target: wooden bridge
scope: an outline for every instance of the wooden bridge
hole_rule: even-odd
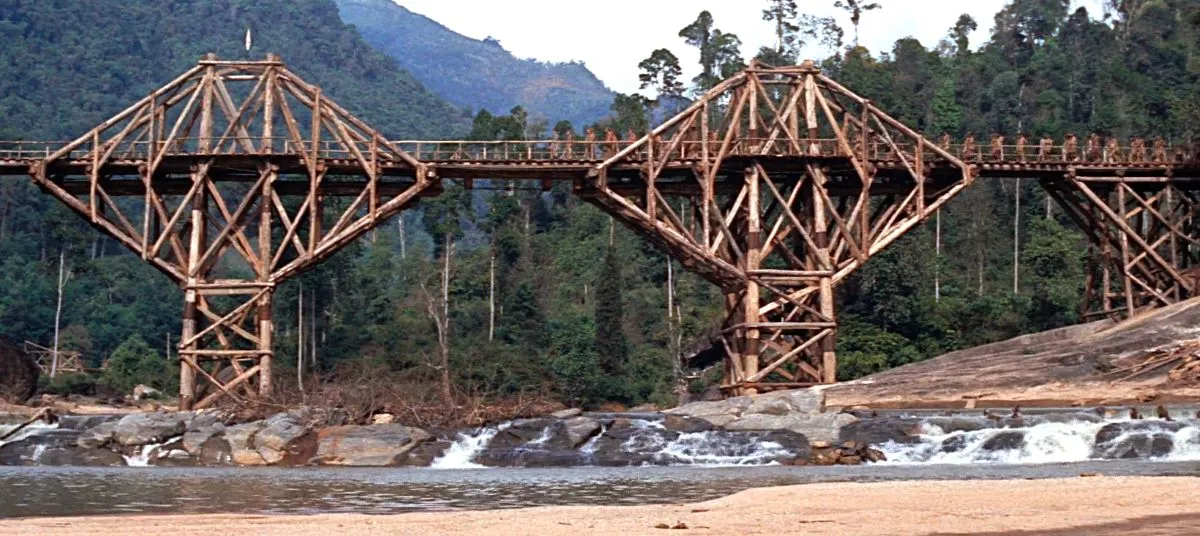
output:
[[[521,179],[548,189],[559,181],[722,289],[728,316],[715,342],[725,355],[725,389],[739,393],[835,382],[836,286],[869,259],[929,217],[977,179],[1012,177],[1036,179],[1091,239],[1097,267],[1088,282],[1089,305],[1102,314],[1121,315],[1178,301],[1194,294],[1193,270],[1198,247],[1195,217],[1200,168],[1189,153],[1113,145],[1101,153],[1058,145],[1048,152],[1023,145],[954,145],[925,138],[808,64],[779,68],[756,65],[715,87],[682,112],[638,140],[562,139],[510,142],[388,140],[270,55],[263,61],[221,61],[210,55],[179,77],[76,140],[62,143],[0,142],[0,175],[31,176],[37,185],[174,280],[185,292],[181,342],[181,399],[183,407],[206,407],[226,395],[238,399],[270,393],[273,328],[270,305],[276,286],[316,264],[423,197],[439,195],[443,180]]]

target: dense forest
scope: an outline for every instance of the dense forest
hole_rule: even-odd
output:
[[[281,362],[294,363],[302,351],[307,378],[374,378],[406,393],[493,398],[530,394],[578,405],[670,403],[681,386],[701,391],[716,378],[680,370],[677,359],[721,320],[720,293],[561,188],[549,192],[513,190],[495,182],[495,191],[448,185],[444,196],[428,200],[277,293],[277,350]],[[836,2],[847,10],[846,20],[805,15],[792,0],[768,0],[759,5],[777,44],[745,58],[738,36],[724,32],[707,12],[680,31],[680,45],[699,48],[699,76],[683,81],[677,56],[668,49],[652,50],[640,65],[645,95],[617,95],[602,126],[643,131],[668,108],[685,102],[754,59],[777,64],[832,49],[820,66],[834,78],[928,136],[1023,132],[1060,138],[1068,132],[1190,138],[1200,116],[1200,5],[1190,0],[1107,0],[1104,14],[1072,9],[1065,0],[1012,0],[994,18],[990,40],[978,46],[967,37],[982,23],[963,16],[938,44],[902,39],[889,51],[872,52],[855,45],[856,25],[864,17],[885,17],[891,3]],[[2,2],[0,88],[5,137],[63,137],[82,131],[182,69],[204,50],[238,50],[247,26],[255,27],[256,50],[282,50],[291,66],[376,127],[395,136],[469,135],[473,139],[526,139],[585,125],[531,120],[523,109],[479,111],[471,122],[418,87],[394,62],[367,48],[352,30],[339,24],[333,0],[173,2],[170,14],[160,4],[139,2]],[[840,290],[839,377],[847,379],[970,346],[1078,322],[1087,243],[1031,180],[976,183],[938,216],[870,262]],[[179,332],[180,295],[165,280],[43,198],[26,181],[0,181],[0,337],[49,344],[53,337],[59,259],[67,268],[61,346],[82,352],[93,365],[111,360],[103,382],[120,388],[140,381],[171,388],[166,340]],[[132,36],[127,27],[154,28],[155,35]],[[282,381],[296,383],[294,367]]]

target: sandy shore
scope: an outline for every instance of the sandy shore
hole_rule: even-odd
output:
[[[840,483],[754,489],[713,501],[689,505],[622,507],[556,507],[474,512],[415,513],[390,516],[337,515],[295,516],[188,515],[51,518],[0,521],[0,535],[65,535],[156,534],[187,535],[242,534],[292,536],[419,535],[542,535],[565,534],[629,535],[640,534],[779,534],[887,536],[946,534],[1044,534],[1133,535],[1200,534],[1200,478],[1096,477],[1054,480]],[[666,530],[657,525],[681,527]]]

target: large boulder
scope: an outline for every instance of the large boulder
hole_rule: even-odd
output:
[[[127,463],[122,455],[109,449],[101,448],[81,447],[78,442],[81,432],[74,430],[49,430],[25,438],[21,440],[0,446],[0,465],[82,466],[123,466]]]
[[[1094,445],[1093,457],[1108,459],[1140,459],[1162,457],[1169,455],[1174,449],[1174,433],[1188,425],[1174,421],[1140,420],[1111,423],[1101,428],[1097,433]]]
[[[199,455],[206,442],[215,437],[220,436],[224,432],[226,427],[220,423],[215,423],[197,428],[190,429],[182,435],[181,448],[191,455],[195,456]]]
[[[295,460],[308,459],[313,453],[308,442],[303,441],[309,434],[309,430],[294,416],[288,413],[280,413],[269,418],[264,422],[264,426],[254,435],[254,446],[259,454],[267,464],[274,465],[289,459]]]
[[[161,443],[166,440],[183,434],[185,430],[185,423],[186,415],[175,413],[152,413],[148,414],[129,414],[117,421],[113,435],[114,441],[123,446],[138,446]]]
[[[890,442],[900,444],[912,444],[921,442],[921,423],[919,419],[899,417],[869,417],[843,427],[839,435],[839,441],[859,441],[874,445],[884,444]]]
[[[669,415],[698,418],[702,419],[718,427],[728,428],[734,422],[752,415],[759,415],[773,417],[781,417],[793,415],[811,415],[820,414],[824,409],[824,392],[813,389],[800,389],[798,390],[780,391],[759,395],[735,397],[720,401],[690,403],[664,412]]]
[[[230,458],[233,463],[244,466],[260,466],[268,463],[259,452],[255,445],[255,437],[266,425],[264,421],[256,421],[248,423],[227,427],[224,432],[224,438],[228,445]]]
[[[33,396],[37,388],[37,383],[40,371],[35,362],[18,347],[0,339],[0,401],[16,404],[21,404]]]
[[[737,420],[724,425],[724,429],[731,431],[769,431],[784,430],[803,435],[811,441],[836,441],[840,439],[842,428],[859,421],[852,415],[841,413],[809,414],[805,413],[795,413],[782,415],[760,414],[748,414]]]
[[[985,451],[994,451],[1017,450],[1023,447],[1026,432],[1013,430],[1005,430],[997,433],[985,441],[979,448]]]
[[[602,428],[601,424],[595,420],[585,417],[576,417],[564,421],[561,431],[561,437],[565,447],[574,449],[579,447],[601,432]]]
[[[404,464],[408,453],[423,443],[432,439],[432,435],[422,429],[395,424],[383,425],[357,426],[352,425],[327,428],[320,430],[317,436],[317,452],[312,462],[325,465],[362,466],[396,466]]]

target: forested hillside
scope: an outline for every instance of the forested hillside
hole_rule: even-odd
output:
[[[399,137],[439,137],[465,133],[471,122],[461,111],[426,90],[392,60],[374,50],[338,19],[336,6],[329,0],[202,0],[169,2],[110,0],[79,2],[67,0],[26,1],[0,0],[0,139],[65,139],[78,136],[193,66],[206,51],[224,58],[260,58],[268,52],[279,53],[294,71],[324,88],[345,107],[388,135]],[[53,338],[58,260],[61,253],[69,270],[62,317],[64,347],[81,351],[96,365],[131,335],[149,342],[161,360],[167,335],[178,338],[181,295],[167,280],[37,191],[29,180],[0,179],[0,336],[19,342],[27,339],[49,347]],[[245,50],[247,28],[251,34],[251,52]]]
[[[302,339],[306,373],[370,385],[397,398],[450,395],[484,400],[526,393],[586,405],[669,400],[680,376],[675,358],[721,320],[719,291],[689,274],[562,187],[544,194],[496,182],[472,194],[455,185],[277,293],[278,359],[291,367]],[[829,75],[929,136],[1026,132],[1060,138],[1068,132],[1189,138],[1200,118],[1200,5],[1191,0],[1110,0],[1110,15],[1071,11],[1063,0],[1014,0],[991,21],[960,20],[940,44],[901,39],[890,52],[867,51],[848,43],[855,29],[799,13],[794,0],[765,0],[746,9],[763,9],[780,46],[757,54],[768,63],[792,61],[826,43],[838,52],[820,65]],[[59,136],[84,129],[186,66],[207,49],[238,55],[247,23],[255,29],[255,51],[281,51],[292,66],[369,122],[395,136],[438,136],[457,118],[337,23],[332,1],[224,2],[173,2],[172,14],[150,2],[0,2],[2,24],[16,28],[2,33],[0,96],[9,135]],[[840,289],[839,376],[846,379],[965,347],[1077,322],[1087,242],[1030,180],[977,182],[939,216],[877,257]],[[63,315],[64,345],[84,352],[90,359],[161,363],[165,338],[178,334],[179,295],[155,274],[36,194],[26,182],[4,180],[0,209],[0,336],[47,343],[52,335],[58,256],[64,252],[70,272]],[[680,32],[679,47],[700,47],[701,76],[681,81],[677,58],[668,50],[649,51],[642,67],[647,95],[617,95],[607,122],[618,131],[644,130],[663,105],[702,91],[750,60],[739,53],[737,36],[719,31],[720,21],[704,14]],[[518,109],[507,116],[480,112],[469,127],[473,139],[521,139],[545,134],[545,126]],[[976,24],[996,26],[981,48],[965,37]],[[884,17],[894,2],[882,0],[883,8],[858,13],[858,17]],[[169,374],[129,371],[165,386]],[[174,31],[159,35],[151,21],[168,20]],[[567,121],[554,128],[582,130],[586,125]],[[279,382],[295,382],[293,368]]]
[[[430,89],[455,104],[475,110],[486,109],[494,113],[506,113],[516,106],[521,105],[534,116],[556,120],[567,120],[577,123],[597,121],[606,115],[614,94],[581,63],[548,63],[516,58],[496,41],[488,39],[480,41],[463,36],[424,16],[414,13],[390,0],[337,0],[342,20],[355,26],[369,43],[394,58]]]

